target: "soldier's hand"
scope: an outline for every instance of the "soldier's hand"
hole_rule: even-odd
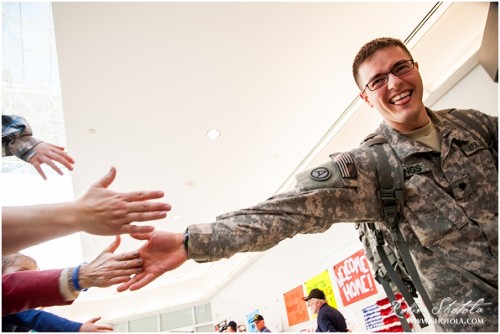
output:
[[[132,236],[139,240],[148,240],[139,250],[139,255],[143,261],[143,271],[135,276],[129,281],[120,285],[117,289],[120,292],[130,289],[131,291],[140,289],[148,284],[164,273],[178,267],[187,260],[187,253],[184,248],[183,241],[184,237],[183,233],[175,233],[159,231],[143,234],[133,234]]]

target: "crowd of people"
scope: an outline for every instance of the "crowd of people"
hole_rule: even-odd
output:
[[[171,206],[154,200],[164,197],[162,191],[146,191],[118,194],[108,189],[117,174],[114,168],[92,186],[84,196],[70,203],[3,208],[3,255],[13,254],[31,245],[79,231],[100,235],[117,235],[125,233],[145,242],[136,252],[114,255],[119,238],[92,263],[69,268],[39,271],[29,270],[3,274],[3,316],[41,306],[70,304],[82,289],[120,284],[117,291],[138,290],[166,272],[175,269],[189,259],[199,262],[208,262],[230,257],[238,252],[264,251],[299,233],[316,233],[325,231],[334,223],[350,223],[379,224],[387,239],[407,249],[432,306],[437,307],[448,297],[458,304],[481,303],[481,312],[430,312],[439,320],[435,326],[438,331],[498,331],[498,198],[497,145],[498,119],[475,110],[466,110],[465,118],[453,119],[449,111],[431,110],[423,104],[424,89],[418,63],[402,41],[392,38],[377,38],[364,45],[354,59],[352,71],[362,99],[381,114],[384,120],[376,131],[379,147],[377,159],[386,159],[391,166],[421,167],[404,175],[404,183],[400,193],[394,194],[395,189],[383,189],[371,160],[372,148],[365,145],[333,155],[331,160],[315,168],[297,175],[297,184],[294,190],[274,196],[254,206],[220,215],[214,223],[189,225],[184,233],[154,231],[152,227],[134,225],[130,223],[164,218]],[[57,162],[72,170],[73,159],[60,147],[33,140],[29,126],[19,117],[2,115],[2,145],[4,154],[13,154],[32,164],[45,179],[39,164],[45,163],[60,173]],[[312,290],[306,300],[312,311],[318,314],[318,331],[346,331],[345,321],[340,312],[327,305],[323,291]],[[386,205],[387,199],[399,224],[395,226],[388,224]],[[269,331],[261,314],[253,320],[259,332]],[[100,269],[104,261],[108,264],[105,272]],[[463,321],[451,321],[458,317]]]

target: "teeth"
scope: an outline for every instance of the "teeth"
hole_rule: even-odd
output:
[[[394,98],[391,98],[390,102],[393,103],[399,100],[404,98],[405,97],[410,95],[411,93],[410,91],[406,91],[402,93],[393,97]]]

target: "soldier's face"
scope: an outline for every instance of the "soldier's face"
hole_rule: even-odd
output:
[[[418,69],[418,65],[416,62],[413,69],[399,77],[389,73],[387,83],[378,89],[371,91],[367,88],[360,93],[360,97],[369,105],[377,110],[382,116],[388,125],[401,132],[406,132],[414,130],[426,125],[428,121],[428,117],[423,104],[423,83]],[[360,65],[358,73],[362,85],[366,84],[378,76],[385,74],[391,71],[396,64],[404,60],[409,60],[410,56],[402,49],[398,47],[387,47],[377,51],[374,55],[366,60]]]

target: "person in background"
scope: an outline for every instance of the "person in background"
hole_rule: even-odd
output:
[[[73,170],[74,159],[67,154],[62,147],[48,143],[33,137],[31,128],[28,123],[23,117],[15,115],[2,115],[2,156],[15,156],[24,161],[32,164],[45,181],[47,178],[41,167],[42,164],[46,164],[62,176],[63,174],[62,170],[54,163],[57,162],[61,164],[71,171]]]
[[[261,332],[272,332],[266,327],[265,322],[263,316],[259,314],[255,314],[252,321],[255,325],[258,331]]]
[[[233,321],[229,321],[227,325],[226,327],[225,325],[225,332],[237,332],[237,324]]]
[[[69,268],[38,271],[26,270],[28,268],[36,268],[36,263],[32,264],[27,263],[15,264],[16,255],[10,255],[2,259],[3,265],[13,262],[13,266],[2,273],[2,316],[38,307],[71,304],[78,296],[81,291],[85,291],[91,287],[107,287],[128,281],[130,276],[141,272],[143,262],[136,251],[114,254],[120,243],[120,236],[116,236],[114,241],[93,260],[89,264],[85,263]]]
[[[323,291],[315,288],[311,290],[308,296],[304,298],[308,306],[311,310],[313,314],[317,314],[317,327],[316,332],[348,332],[347,327],[345,319],[341,312],[331,306],[327,303],[325,295]]]

